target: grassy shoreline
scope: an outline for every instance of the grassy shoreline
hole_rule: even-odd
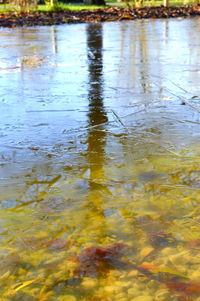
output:
[[[26,12],[9,11],[0,13],[0,27],[12,27],[35,26],[53,25],[66,24],[89,23],[94,23],[129,20],[142,19],[175,18],[179,17],[184,18],[189,17],[200,16],[200,5],[180,6],[166,7],[162,6],[156,7],[129,8],[111,7],[103,7],[96,9],[70,10],[69,8],[65,10],[64,9],[46,10],[40,11],[38,10]]]
[[[102,9],[112,7],[127,8],[127,4],[124,2],[115,2],[111,0],[111,1],[107,2],[105,6],[92,5],[76,4],[70,4],[72,3],[67,4],[62,2],[58,2],[56,6],[57,7],[50,7],[52,6],[46,4],[42,5],[38,5],[37,8],[30,9],[30,11],[47,12],[60,10],[67,11],[79,11],[86,10],[90,11],[98,9]],[[153,0],[155,1],[147,0],[143,2],[143,7],[158,7],[163,5],[163,1],[159,0]],[[13,12],[19,11],[17,9],[8,4],[0,4],[0,13]],[[170,2],[170,7],[178,6],[184,6],[182,1],[178,0],[174,0]],[[139,2],[136,2],[136,6],[133,5],[133,2],[130,2],[130,7],[133,8],[139,8]],[[186,6],[191,5],[197,5],[196,1],[188,1]]]
[[[37,8],[29,9],[32,11],[46,12],[50,11],[63,10],[68,10],[79,11],[84,9],[89,10],[97,9],[102,8],[102,7],[103,6],[90,5],[83,5],[77,4],[79,5],[73,4],[65,4],[59,1],[56,7],[56,8],[49,5],[38,5],[38,7]],[[9,12],[14,12],[18,10],[8,4],[0,4],[0,13]],[[107,7],[108,6],[104,6],[103,7]]]

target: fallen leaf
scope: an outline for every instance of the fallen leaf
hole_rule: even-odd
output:
[[[176,282],[169,281],[164,283],[166,284],[166,285],[170,291],[172,291],[178,295],[183,296],[196,296],[200,295],[200,283],[194,283]]]
[[[191,248],[200,247],[200,239],[195,239],[197,240],[194,240],[186,242],[185,246]]]
[[[158,281],[164,282],[177,279],[188,279],[184,274],[179,272],[179,271],[171,269],[167,267],[162,267],[147,263],[142,264],[138,265],[137,264],[137,269],[144,274],[151,276],[155,278],[156,277]]]
[[[105,247],[97,246],[92,246],[81,251],[77,258],[77,261],[79,265],[77,269],[75,270],[75,274],[83,275],[94,274],[98,274],[107,271],[113,267],[114,259],[122,253],[122,249],[124,249],[126,245],[121,243],[117,243],[110,246]]]
[[[17,286],[18,287],[13,290],[16,292],[29,285],[39,280],[37,279],[32,280],[26,281]]]

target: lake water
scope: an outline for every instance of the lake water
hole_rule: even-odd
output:
[[[121,22],[0,29],[0,218],[1,300],[116,301],[171,301],[200,300],[200,193],[200,104],[200,18],[180,19],[142,20]]]

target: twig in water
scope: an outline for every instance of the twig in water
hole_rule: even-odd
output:
[[[113,109],[111,109],[112,113],[113,113],[117,120],[127,131],[128,133],[129,131],[129,130],[124,124],[121,119],[116,113]]]
[[[176,83],[169,79],[165,77],[161,77],[157,75],[153,74],[151,74],[153,78],[154,77],[161,79],[166,79],[164,80],[168,81],[181,90],[186,93],[189,94],[189,92]]]
[[[187,99],[172,92],[169,88],[165,87],[162,87],[163,89],[167,91],[172,95],[176,97],[181,100],[182,105],[183,104],[186,104],[193,109],[199,113],[200,113],[200,110],[196,107],[190,104],[187,100]],[[155,85],[159,87],[160,86],[156,83],[154,83]],[[178,87],[178,86],[174,83],[172,81],[172,83]],[[182,89],[184,88],[179,87],[181,89],[184,91],[186,91]],[[186,92],[188,93],[187,90]]]
[[[187,123],[200,124],[200,122],[196,121],[188,120],[181,120],[174,118],[167,117],[163,116],[162,118],[172,120],[183,123]]]
[[[196,107],[190,104],[187,100],[183,99],[182,104],[186,104],[190,107],[195,110],[199,113],[200,113],[200,110]]]
[[[145,110],[146,109],[141,109],[141,110],[134,112],[131,113],[124,116],[123,117],[123,118],[128,117],[132,115],[134,115],[138,113],[144,112]]]

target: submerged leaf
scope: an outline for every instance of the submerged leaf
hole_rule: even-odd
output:
[[[177,295],[184,296],[196,296],[200,295],[200,283],[194,283],[176,282],[169,281],[165,283],[170,291],[171,291],[177,294]]]
[[[200,239],[195,239],[197,240],[194,240],[186,242],[186,245],[184,246],[191,248],[200,247]]]
[[[160,269],[159,266],[153,265],[154,264],[145,263],[143,264],[137,265],[137,268],[141,270],[148,271],[152,271],[150,272],[154,271],[158,271]]]
[[[171,269],[167,267],[162,267],[147,263],[145,263],[143,264],[137,265],[137,269],[144,274],[148,275],[152,275],[155,279],[155,276],[159,281],[163,282],[171,280],[180,279],[188,279],[186,276],[178,271]]]
[[[77,259],[78,263],[79,263],[79,267],[76,269],[75,274],[85,275],[90,274],[98,274],[102,272],[108,271],[109,269],[113,267],[113,259],[120,255],[120,254],[125,247],[126,245],[121,243],[117,243],[107,247],[93,246],[92,246],[83,250],[79,255]]]
[[[18,285],[14,290],[16,292],[25,287],[39,280],[37,279],[32,280],[26,281]]]

